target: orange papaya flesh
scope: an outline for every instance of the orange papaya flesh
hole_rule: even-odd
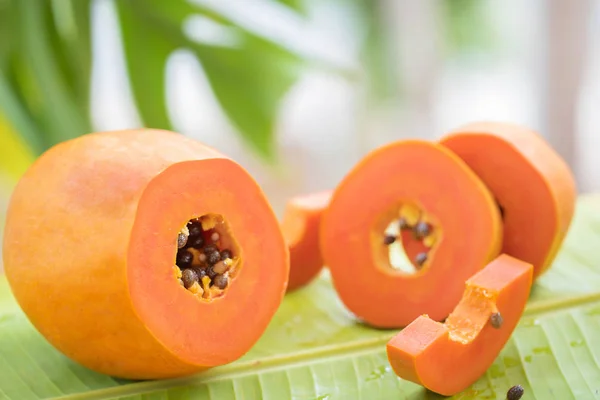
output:
[[[323,267],[323,261],[319,244],[319,230],[322,214],[328,206],[332,191],[323,191],[291,198],[287,203],[281,224],[281,228],[289,248],[290,256],[290,273],[288,285],[288,292],[295,290],[308,284],[319,274]]]
[[[3,246],[5,272],[15,298],[31,322],[52,345],[72,359],[95,371],[122,378],[147,379],[183,376],[236,360],[248,351],[262,334],[284,296],[289,272],[289,253],[275,215],[258,185],[244,169],[218,152],[182,135],[166,131],[141,129],[89,134],[54,146],[35,161],[16,186],[9,204]],[[181,286],[174,271],[178,249],[178,234],[190,219],[205,216],[222,219],[219,242],[238,254],[239,265],[235,276],[217,298],[205,298]]]
[[[576,198],[576,185],[570,168],[542,137],[532,130],[514,124],[489,122],[479,122],[466,125],[451,132],[440,140],[440,143],[450,149],[465,161],[484,182],[496,198],[503,212],[504,232],[502,252],[531,263],[535,266],[534,279],[550,267],[567,232],[573,216]]]
[[[400,378],[417,383],[436,393],[449,396],[463,391],[481,377],[494,361],[512,334],[524,310],[531,288],[533,276],[533,265],[504,254],[498,257],[467,281],[462,299],[444,323],[437,322],[424,315],[420,316],[388,342],[386,348],[389,362],[393,370]],[[502,318],[501,324],[495,323],[491,314],[498,313]]]
[[[336,188],[321,223],[320,242],[325,264],[330,269],[334,286],[344,305],[360,319],[373,326],[387,328],[405,326],[424,312],[438,320],[445,319],[461,298],[464,281],[498,255],[501,244],[502,228],[499,212],[489,191],[474,173],[453,153],[439,144],[418,140],[405,140],[384,146],[370,153],[347,174]],[[427,221],[435,238],[435,243],[429,243],[428,260],[418,269],[409,273],[392,268],[389,249],[384,240],[384,232],[394,218],[409,216],[415,213],[404,211],[418,210],[418,218]],[[418,220],[408,221],[416,227]]]

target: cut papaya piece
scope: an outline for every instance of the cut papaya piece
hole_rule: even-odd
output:
[[[322,214],[329,204],[332,191],[322,191],[292,198],[287,202],[281,227],[284,236],[288,244],[290,255],[290,273],[288,285],[288,292],[309,284],[319,273],[323,267],[323,260],[320,249],[319,240],[319,229]]]
[[[389,341],[386,346],[388,359],[393,370],[400,378],[417,383],[436,393],[449,396],[463,391],[481,377],[494,361],[512,334],[524,310],[531,288],[533,276],[533,265],[504,254],[502,254],[467,281],[462,299],[444,323],[437,322],[424,315],[419,317]]]
[[[122,378],[145,379],[182,376],[236,360],[248,351],[263,333],[284,296],[289,272],[289,253],[275,215],[259,186],[241,166],[212,149],[182,135],[166,131],[142,129],[88,134],[52,147],[39,158],[22,177],[12,195],[8,209],[3,247],[4,268],[15,298],[31,322],[48,341],[67,356],[95,371]]]
[[[330,269],[334,286],[345,306],[359,318],[373,326],[387,328],[405,326],[423,313],[427,313],[437,320],[445,319],[461,298],[463,282],[497,256],[501,245],[502,229],[500,214],[489,191],[476,175],[453,153],[439,144],[420,140],[405,140],[386,145],[370,153],[347,174],[336,188],[321,223],[320,242],[325,263]],[[396,254],[390,247],[403,244],[396,238],[405,230],[426,245],[427,252],[414,254],[420,258],[410,265],[398,265]]]
[[[569,167],[542,137],[532,130],[514,124],[490,122],[479,122],[466,125],[455,130],[441,139],[440,143],[450,149],[467,163],[489,188],[497,200],[503,214],[504,234],[502,252],[533,264],[535,269],[534,278],[546,271],[553,261],[570,225],[573,216],[576,198],[576,185]]]

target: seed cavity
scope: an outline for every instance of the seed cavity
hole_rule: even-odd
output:
[[[426,262],[428,257],[428,253],[424,252],[420,252],[422,253],[417,254],[415,258],[415,263],[418,267],[422,267],[425,262]]]
[[[197,276],[198,276],[198,281],[201,281],[202,278],[207,275],[207,273],[206,268],[199,266],[195,267],[193,267],[194,271],[195,271]]]
[[[200,236],[202,233],[202,227],[198,220],[194,220],[196,221],[191,221],[187,223],[187,228],[189,232],[189,236],[194,238]]]
[[[192,240],[191,241],[189,247],[196,248],[196,249],[201,248],[204,244],[204,239],[201,235],[196,237]]]
[[[208,244],[202,248],[202,251],[206,254],[212,253],[213,252],[217,250],[217,246],[213,244]]]
[[[396,240],[396,236],[392,235],[385,235],[384,238],[384,243],[385,245],[389,245],[395,242]]]
[[[194,258],[192,253],[186,249],[183,249],[178,252],[177,256],[176,263],[179,267],[184,269],[188,267],[192,264]]]
[[[515,385],[510,388],[507,392],[506,400],[520,400],[524,394],[524,388],[520,385]]]
[[[389,265],[393,270],[406,273],[410,275],[418,273],[421,269],[431,263],[435,247],[442,237],[442,232],[436,225],[435,218],[427,214],[421,206],[413,202],[404,202],[396,206],[395,210],[387,211],[385,215],[390,215],[394,218],[386,224],[380,237],[383,244],[388,247]]]
[[[212,215],[207,215],[189,221],[178,233],[177,240],[177,254],[175,259],[174,274],[178,284],[199,298],[210,300],[219,297],[225,293],[225,289],[230,285],[236,271],[236,267],[239,263],[239,257],[234,252],[235,247],[224,248],[223,243],[232,244],[232,238],[228,236],[228,232],[222,218]]]
[[[422,212],[419,207],[414,204],[406,203],[400,207],[399,213],[399,217],[403,218],[406,222],[406,226],[413,226],[420,220]]]
[[[214,272],[218,274],[222,274],[226,272],[227,272],[228,268],[229,270],[230,262],[225,262],[227,261],[232,261],[229,259],[225,259],[227,260],[217,262],[212,268]]]
[[[221,260],[231,259],[232,257],[231,251],[230,251],[226,249],[220,252]]]
[[[220,289],[224,289],[227,287],[228,283],[228,279],[227,275],[217,275],[214,280],[214,284]]]
[[[220,254],[219,252],[215,250],[207,255],[207,262],[209,265],[213,265],[217,263],[220,259]]]
[[[193,284],[198,282],[199,281],[198,276],[195,270],[194,270],[190,268],[183,270],[181,279],[182,279],[185,288],[190,288]]]
[[[495,312],[491,314],[490,318],[490,322],[493,328],[498,329],[500,329],[503,323],[503,318],[500,313],[501,312]]]
[[[424,238],[423,239],[423,243],[426,247],[430,248],[434,246],[438,239],[439,234],[439,230],[433,230],[429,235]]]
[[[420,240],[424,239],[426,237],[431,233],[431,229],[430,225],[423,221],[419,221],[414,227],[413,230],[413,234],[415,238],[415,239]]]
[[[213,270],[215,269],[211,266],[210,265],[207,269],[207,275],[212,281],[218,274]]]
[[[204,291],[198,282],[194,282],[193,284],[188,290],[194,294],[198,294],[201,295],[205,292]]]
[[[398,220],[398,226],[399,230],[403,230],[410,229],[411,227],[406,218],[404,217],[400,217]]]
[[[435,246],[441,237],[441,231],[436,226],[431,217],[427,215],[423,209],[415,203],[407,202],[399,205],[397,213],[398,217],[394,219],[385,227],[382,240],[385,246],[389,246],[389,259],[391,268],[395,270],[405,272],[409,274],[414,274],[421,270],[432,256],[430,252]]]
[[[178,235],[177,242],[179,250],[180,249],[186,246],[189,236],[189,231],[188,229],[186,225]]]

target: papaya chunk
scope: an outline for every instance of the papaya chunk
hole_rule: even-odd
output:
[[[289,253],[276,216],[259,186],[241,166],[216,151],[180,134],[160,130],[140,129],[88,134],[54,146],[37,159],[17,184],[9,203],[3,245],[4,269],[16,300],[36,329],[55,347],[67,356],[92,370],[120,378],[147,379],[182,376],[234,361],[246,353],[264,332],[285,294],[289,272]]]
[[[387,343],[386,348],[389,362],[393,370],[400,378],[417,383],[436,393],[449,396],[463,391],[481,377],[494,361],[512,334],[524,310],[531,288],[533,277],[533,266],[506,254],[502,254],[467,281],[462,299],[444,323],[437,322],[424,315],[420,316]]]
[[[319,242],[319,230],[322,214],[329,204],[332,191],[321,191],[292,198],[287,202],[281,225],[282,232],[288,244],[290,255],[290,273],[287,292],[292,291],[308,284],[316,277],[323,268],[323,262]]]
[[[451,150],[467,163],[489,188],[495,197],[503,213],[504,231],[502,252],[534,264],[534,279],[550,267],[567,232],[573,216],[576,198],[576,185],[572,174],[567,164],[538,133],[524,127],[508,123],[486,122],[479,122],[469,124],[454,130],[441,139],[440,143]]]
[[[461,298],[464,281],[497,256],[501,247],[502,227],[500,215],[492,195],[481,181],[458,156],[439,144],[420,140],[405,140],[386,145],[370,153],[353,168],[333,191],[329,207],[325,211],[321,221],[320,242],[325,263],[330,270],[334,286],[342,301],[349,310],[369,325],[385,328],[406,326],[421,314],[427,313],[435,320],[445,319]],[[397,267],[395,254],[389,248],[397,244],[401,247],[404,236],[403,231],[424,244],[410,247],[416,260],[408,260],[411,265]]]

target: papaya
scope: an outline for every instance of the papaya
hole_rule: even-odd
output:
[[[534,280],[549,268],[568,231],[574,212],[577,193],[575,181],[568,165],[538,133],[525,127],[509,123],[489,122],[476,122],[457,128],[441,138],[440,143],[455,153],[479,176],[494,195],[502,211],[504,227],[502,252],[513,256],[534,265]]]
[[[391,339],[386,346],[388,360],[395,374],[401,378],[421,385],[432,391],[445,396],[451,396],[464,390],[481,377],[494,361],[512,334],[524,310],[530,291],[533,279],[533,265],[505,254],[501,254],[467,281],[461,301],[443,323],[433,320],[426,315],[420,316]]]
[[[501,247],[502,231],[501,217],[493,197],[487,188],[469,167],[455,154],[440,144],[422,140],[401,140],[381,147],[370,152],[345,176],[333,191],[329,205],[322,217],[319,240],[324,262],[331,272],[333,285],[343,303],[355,316],[371,326],[386,328],[406,326],[421,314],[427,313],[435,320],[445,319],[461,298],[464,281],[497,256]],[[395,257],[390,247],[400,243],[405,233],[423,244],[411,247],[408,253],[418,251],[422,245],[426,251],[415,254],[415,259],[400,265],[394,261],[403,257]]]
[[[11,197],[8,209],[3,246],[4,267],[9,284],[18,303],[34,326],[53,346],[75,361],[95,371],[120,378],[151,379],[184,376],[234,361],[246,353],[262,334],[285,295],[289,271],[289,253],[276,216],[259,186],[241,166],[213,149],[182,135],[164,130],[138,129],[87,134],[58,144],[41,155],[22,176]]]
[[[287,201],[281,225],[282,231],[288,245],[290,254],[290,274],[288,282],[288,293],[308,284],[316,277],[323,268],[323,260],[320,249],[319,240],[319,230],[322,214],[328,206],[332,191],[322,191],[293,197]]]

